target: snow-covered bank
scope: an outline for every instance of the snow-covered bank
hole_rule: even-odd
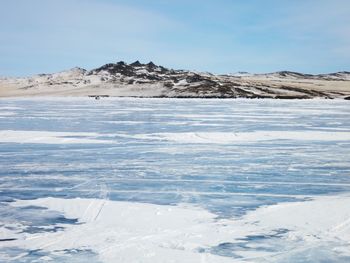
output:
[[[61,212],[68,218],[77,218],[81,224],[70,225],[62,231],[52,233],[20,234],[6,232],[6,238],[18,238],[14,241],[2,242],[2,246],[14,246],[31,250],[39,249],[50,252],[55,252],[73,249],[90,249],[98,254],[100,259],[104,262],[240,262],[244,260],[248,262],[272,262],[287,259],[301,253],[306,253],[311,248],[319,248],[322,253],[335,253],[339,255],[350,256],[350,196],[333,196],[329,197],[320,197],[310,201],[290,203],[284,203],[263,207],[249,213],[242,218],[232,219],[219,219],[213,214],[201,208],[190,205],[166,206],[128,202],[121,202],[98,199],[71,199],[45,198],[33,200],[19,200],[11,205],[18,207],[38,206]],[[215,255],[215,248],[222,246],[232,246],[233,257]],[[259,239],[264,239],[264,245],[266,249],[254,248],[258,243]],[[276,253],[273,248],[276,241],[283,249]],[[234,246],[243,242],[245,247]],[[327,248],[328,243],[332,243],[332,248]]]

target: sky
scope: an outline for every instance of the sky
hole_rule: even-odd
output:
[[[87,69],[92,69],[107,63],[122,61],[130,63],[136,60],[146,63],[150,61],[173,69],[185,69],[218,73],[232,73],[240,71],[255,73],[263,73],[286,70],[308,73],[324,73],[340,71],[350,71],[350,0],[178,0],[17,0],[0,0],[0,76],[22,76],[60,71],[78,66]]]

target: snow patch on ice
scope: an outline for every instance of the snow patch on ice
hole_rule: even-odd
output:
[[[151,204],[147,204],[111,201],[94,199],[69,199],[46,198],[37,200],[17,201],[14,206],[39,206],[64,213],[66,218],[78,218],[82,224],[68,227],[62,232],[29,235],[24,238],[20,238],[14,243],[19,247],[27,249],[41,249],[47,251],[53,251],[75,249],[90,249],[98,253],[102,261],[108,262],[155,262],[199,262],[203,259],[209,262],[233,262],[227,258],[216,256],[209,253],[197,253],[198,246],[209,246],[220,241],[220,234],[215,232],[220,229],[215,227],[215,215],[210,213],[205,210],[191,206],[163,206]]]
[[[331,131],[333,132],[315,131],[256,131],[252,132],[195,132],[173,133],[164,133],[142,134],[132,136],[137,139],[156,140],[160,140],[171,141],[181,143],[216,143],[220,144],[242,142],[252,142],[276,140],[294,140],[317,141],[345,141],[350,140],[350,132],[339,132]]]
[[[17,114],[15,112],[7,111],[2,111],[4,112],[0,112],[0,118],[4,117],[13,116]]]
[[[54,144],[65,144],[88,143],[92,144],[101,143],[111,143],[107,140],[95,139],[95,138],[101,135],[97,133],[85,132],[62,132],[40,131],[36,131],[14,130],[0,130],[0,143],[31,143]]]
[[[328,242],[332,242],[334,249],[346,256],[350,256],[349,248],[350,236],[350,196],[333,196],[331,197],[320,197],[311,201],[286,203],[263,207],[249,213],[242,218],[230,219],[219,219],[213,214],[201,208],[190,205],[166,206],[140,203],[122,202],[98,199],[70,199],[48,198],[32,200],[19,200],[11,205],[19,207],[38,206],[61,212],[68,218],[77,218],[81,224],[77,224],[66,227],[63,231],[51,233],[23,234],[13,231],[12,235],[6,234],[18,240],[2,244],[6,246],[15,246],[26,249],[40,249],[46,251],[56,251],[74,249],[90,249],[99,254],[100,259],[105,262],[235,262],[241,260],[248,262],[261,262],[268,257],[272,262],[294,253],[294,247],[306,249],[312,247],[324,246]],[[237,249],[233,252],[241,258],[225,257],[211,254],[212,248],[224,244],[235,244],[254,236],[264,236],[268,239],[278,231],[279,245],[285,246],[284,253],[265,250],[254,249],[244,250]],[[300,246],[294,246],[296,242]]]

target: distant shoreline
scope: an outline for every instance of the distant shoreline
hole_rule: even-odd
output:
[[[350,100],[350,72],[346,71],[326,74],[314,75],[288,71],[282,71],[273,73],[259,74],[240,73],[223,75],[216,75],[211,73],[169,69],[153,63],[142,64],[138,61],[130,64],[121,61],[116,63],[110,63],[89,71],[78,67],[68,70],[51,74],[41,74],[23,78],[0,78],[0,97],[18,97],[47,96],[70,97],[82,96],[150,98],[196,98],[209,99],[218,98],[225,99],[230,98],[269,99],[308,99],[317,98],[334,99],[336,98]]]
[[[253,100],[260,101],[267,100],[274,101],[272,100],[283,101],[313,101],[317,100],[322,101],[345,101],[350,100],[350,97],[340,98],[324,98],[320,97],[310,98],[261,98],[257,97],[253,98],[243,97],[235,97],[237,98],[231,97],[170,97],[162,96],[154,97],[126,96],[109,96],[98,99],[102,101],[110,99],[147,99],[151,100],[154,99],[184,100],[250,100],[255,101]],[[13,100],[20,99],[44,99],[42,100],[49,99],[47,100],[54,99],[62,100],[67,99],[67,100],[72,99],[97,100],[93,97],[85,96],[57,96],[47,95],[49,96],[43,95],[31,95],[33,96],[27,95],[29,96],[0,96],[0,100],[13,99]]]

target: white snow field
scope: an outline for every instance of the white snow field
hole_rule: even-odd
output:
[[[84,98],[19,98],[15,99],[0,99],[0,262],[223,262],[350,262],[350,103],[343,100],[337,100],[161,99],[104,98],[97,100]]]

